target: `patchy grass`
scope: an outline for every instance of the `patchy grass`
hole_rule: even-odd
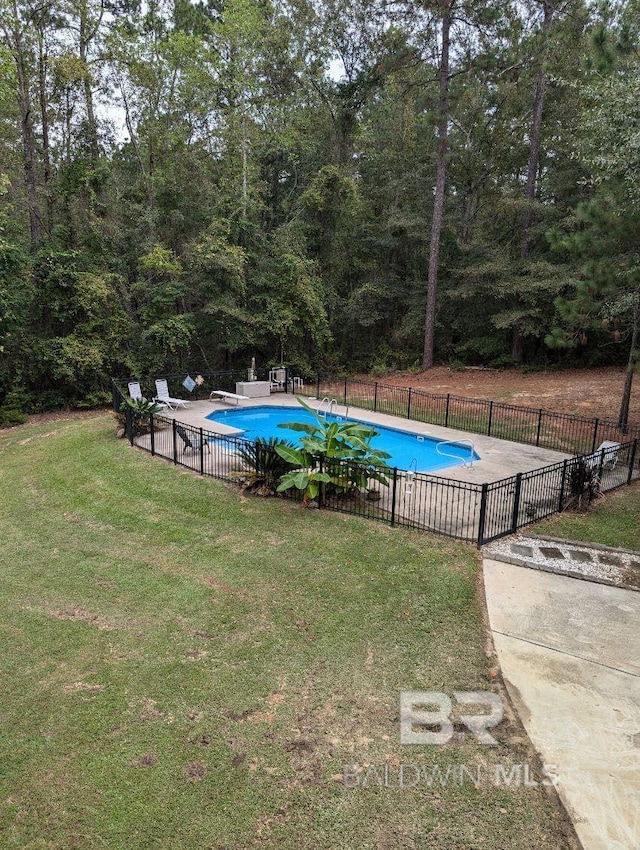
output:
[[[0,632],[4,652],[0,675],[0,844],[7,848],[296,848],[559,848],[571,846],[561,814],[542,789],[494,783],[494,767],[524,763],[521,731],[507,720],[497,729],[498,746],[482,746],[468,736],[444,746],[402,747],[399,743],[399,695],[401,690],[491,690],[476,596],[477,552],[462,545],[275,500],[247,498],[223,484],[176,469],[113,439],[113,421],[108,417],[25,427],[0,434],[1,511]],[[399,789],[400,765],[410,763],[451,777]],[[356,787],[345,787],[343,771],[346,764],[360,765]]]
[[[640,482],[602,495],[587,513],[568,512],[554,517],[530,528],[534,533],[581,541],[593,542],[609,546],[627,548],[640,551]]]

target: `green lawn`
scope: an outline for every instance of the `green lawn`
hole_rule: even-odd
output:
[[[582,541],[594,542],[609,546],[627,548],[640,551],[640,482],[636,482],[632,485],[602,495],[587,513],[567,513],[553,517],[539,524],[532,526],[530,530],[538,534]]]
[[[8,848],[253,848],[516,848],[568,848],[561,815],[543,789],[497,785],[489,779],[495,766],[521,764],[528,758],[519,729],[506,720],[495,732],[499,746],[482,746],[469,737],[439,747],[399,745],[399,695],[401,690],[487,690],[493,688],[483,650],[484,636],[476,595],[477,553],[469,547],[283,501],[244,496],[232,487],[182,471],[114,439],[114,422],[107,417],[26,427],[0,432],[1,634],[3,662],[0,669],[0,846]],[[380,787],[369,770],[368,786],[344,787],[344,764],[388,766],[390,787],[398,784],[400,764],[415,764],[430,770],[458,767],[461,780],[412,788]],[[478,769],[479,784],[470,781],[461,766]]]

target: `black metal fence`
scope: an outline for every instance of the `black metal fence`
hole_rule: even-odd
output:
[[[430,531],[479,545],[512,533],[523,527],[563,510],[577,499],[598,490],[603,492],[628,484],[640,477],[638,466],[638,438],[594,452],[487,484],[454,481],[436,476],[393,468],[389,470],[388,483],[383,484],[368,476],[362,466],[348,461],[332,461],[332,473],[351,481],[363,480],[367,483],[338,494],[327,488],[321,489],[317,501],[319,507],[347,513],[413,529]],[[226,436],[158,414],[138,414],[128,406],[125,412],[125,432],[131,444],[204,475],[237,482],[247,477],[247,465],[242,452],[253,444],[238,437]],[[314,460],[320,469],[326,461],[320,457]],[[302,499],[302,494],[294,490],[288,493]]]
[[[448,394],[435,394],[422,390],[393,386],[378,382],[352,379],[331,379],[317,378],[315,384],[306,384],[306,394],[313,392],[319,398],[334,399],[341,404],[403,417],[408,419],[550,449],[578,454],[592,453],[605,440],[621,442],[640,438],[640,425],[630,425],[622,429],[612,420],[557,413],[540,408],[534,409],[492,401],[467,398]]]

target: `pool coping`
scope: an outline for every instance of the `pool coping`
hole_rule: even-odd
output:
[[[351,405],[338,404],[333,407],[337,415],[346,415],[347,409],[352,416],[366,422],[430,437],[455,441],[470,439],[480,460],[474,462],[473,468],[453,466],[431,473],[420,473],[450,480],[479,484],[489,483],[513,476],[520,472],[528,472],[574,457],[571,454],[440,426],[364,409]],[[163,416],[175,419],[181,423],[225,436],[242,436],[243,431],[208,419],[206,415],[215,411],[231,410],[228,405],[218,401],[196,401],[187,408],[163,412]],[[285,407],[298,408],[297,397],[290,394],[279,394],[268,397],[261,397],[240,402],[238,406],[245,409],[260,406]],[[321,403],[319,399],[303,396],[304,402],[314,409]]]

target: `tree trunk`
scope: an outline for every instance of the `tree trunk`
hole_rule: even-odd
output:
[[[512,348],[511,355],[514,362],[518,364],[522,364],[524,357],[524,340],[521,329],[519,324],[515,324],[512,330]]]
[[[640,320],[640,299],[635,305],[629,356],[627,367],[624,387],[618,421],[618,427],[626,432],[627,427],[632,385],[635,368],[636,352],[636,348],[638,340],[638,327]]]
[[[434,346],[439,252],[443,215],[446,181],[446,160],[448,144],[449,92],[449,60],[451,13],[451,2],[447,2],[444,6],[441,25],[442,31],[442,47],[439,71],[438,138],[436,166],[436,176],[429,258],[423,360],[422,369],[430,369],[434,364]]]
[[[47,67],[47,55],[44,44],[44,32],[41,28],[38,34],[38,84],[41,125],[43,165],[43,171],[47,232],[51,234],[53,227],[53,217],[51,189],[50,185],[51,179],[51,165],[48,112],[48,102],[46,89]]]
[[[79,28],[79,55],[82,63],[84,75],[83,80],[84,98],[87,117],[87,126],[92,164],[95,168],[99,155],[99,148],[97,132],[97,126],[93,101],[92,82],[88,64],[88,48],[91,41],[96,35],[102,15],[94,27],[90,29],[88,21],[88,10],[87,5],[83,4],[80,11]]]
[[[38,249],[42,241],[43,229],[38,197],[35,141],[26,53],[17,5],[14,0],[12,28],[3,25],[3,31],[12,52],[15,63],[18,88],[17,92],[21,121],[21,132],[24,162],[24,170],[29,223],[30,245],[32,252]]]
[[[543,1],[544,15],[542,29],[543,40],[544,44],[536,81],[530,141],[530,149],[525,190],[525,196],[526,206],[524,215],[520,254],[520,258],[524,261],[528,258],[530,245],[530,234],[534,219],[534,213],[533,206],[535,198],[540,155],[542,127],[546,81],[545,61],[547,50],[546,43],[556,9],[548,0]],[[524,349],[521,328],[517,325],[513,327],[512,354],[514,361],[520,365],[523,361]]]

